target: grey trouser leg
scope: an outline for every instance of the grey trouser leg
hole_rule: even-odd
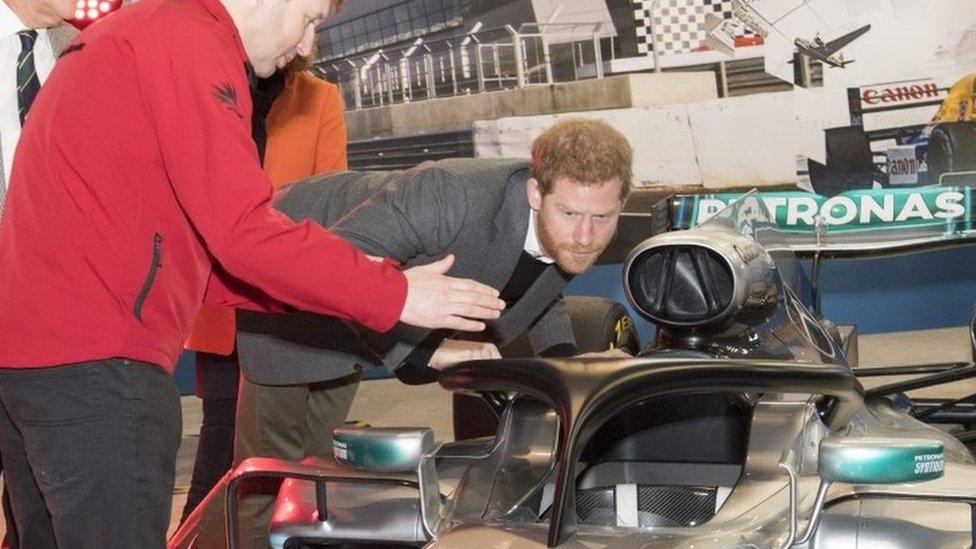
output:
[[[175,460],[181,433],[181,412],[178,392],[170,374],[153,365],[119,358],[40,369],[0,369],[0,444],[13,513],[22,548],[164,548],[170,514],[175,471]]]
[[[361,378],[359,373],[336,380],[306,385],[272,386],[253,383],[242,374],[238,402],[234,455],[235,465],[250,457],[272,457],[297,462],[307,456],[329,456],[332,452],[332,430],[345,422]],[[280,481],[247,482],[239,489],[239,548],[244,549],[267,548],[269,524]],[[207,509],[199,531],[199,547],[203,549],[222,549],[226,544],[224,537],[223,500],[222,496]]]

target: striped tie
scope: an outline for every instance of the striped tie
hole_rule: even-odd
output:
[[[32,29],[18,32],[22,47],[20,55],[18,56],[17,75],[18,102],[21,125],[23,125],[29,110],[40,88],[40,82],[36,72],[34,60],[34,47],[38,33]]]

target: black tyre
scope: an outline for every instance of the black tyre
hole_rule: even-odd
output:
[[[579,353],[604,351],[613,348],[621,349],[635,356],[640,350],[640,342],[632,319],[622,305],[612,300],[600,297],[586,296],[572,296],[564,299],[571,321]]]
[[[976,124],[966,121],[939,123],[931,132],[929,138],[929,145],[926,160],[932,183],[938,183],[940,177],[945,173],[976,170]]]

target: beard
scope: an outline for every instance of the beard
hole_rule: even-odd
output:
[[[565,273],[573,275],[581,274],[593,266],[605,247],[593,247],[587,248],[578,246],[572,243],[562,244],[557,242],[548,229],[543,215],[536,215],[537,237],[544,252],[554,259],[557,266]]]

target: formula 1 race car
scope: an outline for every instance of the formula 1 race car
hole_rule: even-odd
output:
[[[976,173],[967,177],[958,179],[959,186],[940,186],[852,190],[829,197],[803,191],[752,191],[777,227],[778,236],[798,257],[811,259],[810,307],[815,316],[820,316],[821,266],[834,259],[863,260],[911,255],[952,248],[970,247],[976,240],[976,203],[972,191],[976,183]],[[898,366],[856,368],[855,373],[859,379],[873,378],[871,385],[877,385],[878,378],[900,379],[871,389],[872,396],[885,396],[897,401],[902,410],[919,420],[939,426],[976,451],[976,393],[956,398],[908,398],[905,392],[976,378],[976,308],[974,304],[969,317],[971,361],[962,362],[918,364]],[[685,230],[702,223],[741,197],[743,192],[672,195],[651,207],[651,235]],[[848,360],[853,365],[857,364],[857,345],[853,342],[846,351]],[[838,328],[854,340],[857,336],[856,327],[842,325]]]
[[[444,370],[438,382],[447,390],[484,394],[505,405],[497,432],[489,438],[440,443],[427,428],[339,429],[334,434],[334,457],[293,463],[261,458],[247,459],[222,481],[227,487],[228,532],[236,532],[236,495],[242,484],[259,477],[284,477],[269,535],[274,548],[421,546],[436,548],[514,547],[863,548],[973,547],[976,534],[976,464],[964,445],[943,431],[913,419],[884,396],[865,393],[851,369],[853,338],[809,311],[809,283],[759,198],[749,193],[692,230],[655,235],[630,251],[624,270],[624,290],[634,309],[657,325],[656,337],[633,358],[511,359],[466,362]]]
[[[812,188],[820,194],[831,196],[846,190],[871,188],[876,183],[886,187],[959,184],[953,180],[953,174],[972,174],[976,168],[976,72],[962,78],[947,89],[941,88],[932,80],[925,79],[848,88],[848,105],[851,125],[827,129],[825,133],[826,161],[823,165],[809,160],[809,175]],[[865,116],[890,114],[894,111],[916,110],[939,106],[935,115],[926,123],[865,129]],[[893,141],[893,145],[874,151],[871,144]]]

